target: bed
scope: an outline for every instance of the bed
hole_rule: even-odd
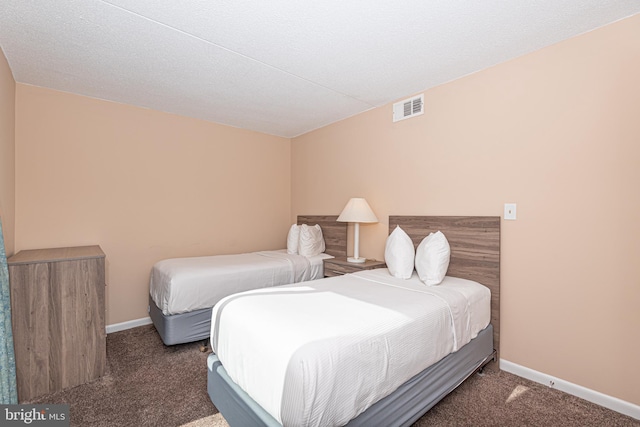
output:
[[[286,249],[239,254],[196,257],[175,258],[160,261],[153,266],[150,276],[149,313],[153,323],[165,345],[172,345],[209,339],[211,316],[211,309],[219,300],[228,295],[246,290],[295,283],[301,281],[323,278],[323,258],[337,256],[346,256],[346,223],[336,222],[337,216],[306,215],[297,217],[297,224],[320,225],[325,245],[325,253],[308,257],[288,254]]]
[[[500,217],[437,217],[389,216],[390,233],[398,225],[409,235],[415,247],[431,232],[443,231],[452,250],[446,279],[438,286],[426,287],[414,281],[394,278],[384,268],[311,282],[237,294],[220,301],[212,311],[211,342],[215,352],[208,357],[208,392],[213,403],[231,426],[334,425],[365,426],[375,425],[409,426],[473,373],[497,357],[499,343]],[[479,301],[478,306],[460,299],[461,295]],[[293,314],[279,315],[286,307],[296,307]],[[430,308],[435,300],[436,311],[424,311],[428,299]],[[475,325],[476,330],[461,327],[466,324]],[[341,332],[336,342],[333,332]],[[259,316],[259,322],[250,321],[255,316]]]

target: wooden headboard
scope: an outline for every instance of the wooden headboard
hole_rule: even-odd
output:
[[[347,257],[347,222],[337,222],[337,216],[298,215],[297,220],[298,225],[304,224],[311,225],[320,224],[325,242],[326,248],[325,253],[338,257]]]
[[[500,333],[500,217],[474,216],[389,216],[389,233],[399,226],[410,236],[416,248],[424,238],[431,232],[441,231],[448,240],[451,250],[450,262],[447,275],[476,281],[488,287],[491,292],[491,322],[494,332],[494,347],[499,353]]]

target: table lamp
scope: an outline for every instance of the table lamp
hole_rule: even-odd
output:
[[[374,213],[364,198],[351,198],[339,216],[337,221],[354,223],[354,256],[347,258],[348,262],[357,263],[364,263],[367,259],[359,257],[359,223],[376,223],[378,220]]]

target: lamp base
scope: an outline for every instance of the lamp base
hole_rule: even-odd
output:
[[[347,260],[348,262],[353,263],[364,263],[366,260],[366,258],[360,257],[356,258],[352,257],[348,257]]]

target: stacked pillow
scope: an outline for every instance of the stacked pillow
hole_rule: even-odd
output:
[[[450,258],[450,247],[446,238],[442,232],[431,233],[422,240],[416,251],[415,265],[419,278],[428,286],[432,286],[440,284],[444,278],[448,269]]]
[[[308,257],[318,255],[325,251],[325,243],[321,228],[318,224],[311,226],[305,224],[301,225],[293,224],[290,228],[287,238],[287,254],[297,254]]]
[[[300,230],[300,226],[294,223],[290,228],[287,238],[287,253],[293,255],[298,254],[299,242]]]
[[[398,278],[407,279],[411,278],[414,268],[415,253],[413,243],[410,237],[397,225],[393,232],[388,236],[385,247],[385,262],[391,275]]]
[[[387,239],[385,250],[385,261],[390,274],[396,277],[404,279],[410,278],[413,272],[414,266],[420,280],[428,286],[434,286],[440,284],[446,275],[450,259],[450,245],[442,232],[431,233],[421,241],[416,251],[410,238],[398,225]]]

